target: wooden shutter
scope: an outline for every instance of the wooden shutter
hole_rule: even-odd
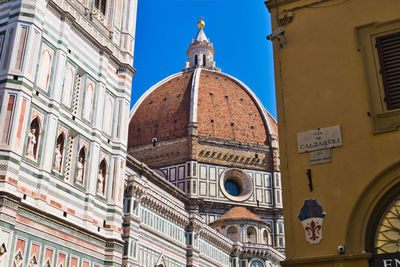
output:
[[[381,36],[376,38],[376,47],[378,52],[380,63],[381,70],[380,71],[382,77],[385,94],[385,100],[388,109],[395,109],[400,108],[400,32],[383,36]]]

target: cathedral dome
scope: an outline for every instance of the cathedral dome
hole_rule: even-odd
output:
[[[197,135],[256,144],[267,144],[269,132],[273,131],[273,127],[269,127],[271,120],[252,91],[240,81],[228,75],[221,72],[198,68],[172,75],[152,87],[141,97],[132,110],[129,131],[128,147],[138,146],[152,143],[156,138],[158,142],[187,136],[191,133],[188,129],[190,125],[197,124]]]
[[[172,75],[157,83],[144,93],[132,109],[130,115],[128,143],[128,153],[147,164],[152,168],[157,168],[173,164],[180,164],[189,160],[203,160],[213,164],[224,164],[228,162],[236,162],[230,166],[243,166],[259,168],[266,168],[271,162],[273,155],[269,155],[269,147],[276,148],[277,144],[276,122],[264,108],[258,98],[243,82],[223,72],[215,66],[214,57],[215,51],[212,44],[204,33],[204,22],[199,27],[196,37],[191,42],[187,51],[188,59],[183,70],[176,74]],[[247,152],[239,153],[244,148]],[[261,158],[259,153],[265,153]]]

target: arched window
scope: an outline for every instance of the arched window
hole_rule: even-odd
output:
[[[95,6],[104,16],[106,13],[106,7],[107,1],[105,0],[95,0]]]
[[[99,167],[99,169],[97,181],[97,193],[103,195],[104,195],[105,191],[106,178],[107,170],[107,163],[105,159],[103,159],[100,164]]]
[[[400,194],[388,205],[388,203],[381,216],[376,226],[373,252],[377,254],[395,253],[399,251],[398,244],[398,234],[400,230]]]
[[[263,262],[262,262],[258,260],[254,260],[250,265],[250,267],[264,267],[264,266]]]
[[[247,242],[253,243],[257,243],[257,239],[256,234],[257,236],[256,232],[257,233],[255,228],[253,227],[248,227],[247,230]]]
[[[82,147],[79,152],[77,165],[77,169],[76,182],[82,185],[83,185],[83,183],[85,175],[86,153],[87,155],[85,147]]]
[[[65,144],[65,137],[64,133],[60,133],[60,134],[57,139],[54,158],[54,169],[59,172],[61,172],[63,160]]]
[[[196,67],[198,64],[198,57],[199,56],[195,55],[194,64]]]
[[[238,241],[239,240],[239,236],[238,229],[236,227],[232,226],[227,229],[227,237],[234,241]]]
[[[204,53],[203,58],[203,66],[206,66],[206,56]]]
[[[38,146],[39,142],[40,130],[40,122],[37,116],[35,119],[33,119],[30,125],[28,136],[26,151],[26,155],[36,160],[37,158]]]
[[[269,241],[269,234],[268,230],[264,230],[263,235],[263,240],[265,244],[271,245]]]

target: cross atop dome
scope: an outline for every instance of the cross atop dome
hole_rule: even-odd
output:
[[[188,58],[189,56],[189,61],[185,63],[185,67],[184,71],[193,69],[198,68],[203,68],[213,70],[220,71],[220,69],[215,67],[215,62],[213,59],[215,52],[213,45],[210,41],[206,36],[203,29],[205,24],[203,17],[200,17],[197,25],[199,29],[197,33],[196,37],[191,43],[187,52]]]

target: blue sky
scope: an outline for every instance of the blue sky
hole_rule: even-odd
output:
[[[170,75],[182,70],[187,59],[186,51],[191,41],[196,35],[198,18],[202,15],[206,24],[204,30],[207,36],[214,45],[216,66],[221,68],[223,72],[238,78],[250,87],[260,99],[266,109],[276,118],[276,108],[273,67],[272,45],[270,41],[266,40],[266,36],[271,32],[270,15],[262,0],[250,0],[246,1],[232,0],[138,0],[135,53],[134,66],[137,72],[133,80],[132,100],[131,107],[139,99],[142,94],[154,84]]]

